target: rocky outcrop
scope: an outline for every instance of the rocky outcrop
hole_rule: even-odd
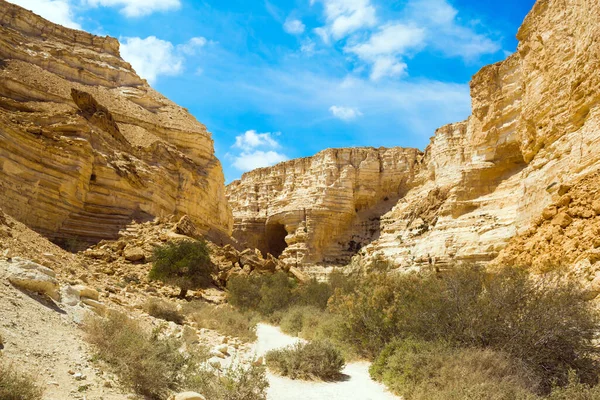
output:
[[[119,55],[119,43],[115,38],[97,36],[55,25],[19,7],[0,0],[0,202],[7,213],[54,240],[73,243],[77,241],[91,242],[114,237],[131,220],[149,220],[157,216],[188,215],[204,234],[227,236],[232,230],[232,215],[225,198],[224,179],[220,163],[215,157],[210,133],[187,112],[149,87]]]
[[[486,263],[495,258],[514,236],[529,230],[547,206],[560,200],[560,188],[599,169],[600,161],[600,26],[597,22],[600,4],[593,0],[538,0],[518,33],[519,44],[517,52],[502,62],[483,68],[471,81],[472,114],[466,121],[439,128],[422,156],[415,150],[390,149],[395,152],[414,151],[409,170],[404,163],[387,165],[387,175],[408,176],[388,210],[383,209],[371,226],[376,232],[370,243],[359,250],[355,262],[365,264],[383,260],[398,268],[429,267],[441,268],[460,262]],[[234,235],[254,245],[270,221],[284,221],[288,248],[282,257],[293,256],[292,250],[308,248],[313,254],[299,259],[305,266],[313,263],[334,264],[339,260],[327,258],[325,248],[338,245],[341,232],[357,229],[347,220],[356,218],[362,208],[356,208],[354,214],[349,206],[342,210],[321,204],[352,204],[354,197],[338,193],[353,193],[344,179],[325,180],[330,164],[325,156],[310,158],[310,175],[323,176],[321,184],[304,174],[306,161],[298,160],[253,172],[227,187],[235,218]],[[321,214],[318,224],[324,234],[318,228],[302,232],[301,226],[304,210],[306,215]],[[349,185],[354,188],[380,181],[376,172]],[[353,176],[361,176],[364,166],[354,164]],[[373,199],[364,209],[368,209],[381,200],[381,191]],[[330,152],[349,153],[356,150],[347,149]]]
[[[231,183],[228,187],[228,198],[235,214],[234,237],[246,246],[259,249],[264,254],[271,254],[285,261],[287,265],[305,265],[323,262],[330,263],[346,263],[357,249],[379,236],[379,218],[413,187],[422,153],[415,149],[390,149],[356,148],[352,149],[328,149],[312,157],[286,162],[273,167],[260,169],[244,174],[241,180]]]

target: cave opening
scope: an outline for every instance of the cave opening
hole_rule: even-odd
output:
[[[284,225],[277,223],[270,223],[266,225],[265,238],[266,244],[265,249],[266,247],[267,252],[274,256],[274,257],[279,258],[287,246],[286,240],[287,232]]]

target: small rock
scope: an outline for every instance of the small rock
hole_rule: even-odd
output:
[[[563,229],[568,227],[573,221],[572,217],[570,217],[567,213],[563,211],[556,215],[552,221],[552,224],[561,226]]]
[[[141,261],[145,259],[145,255],[144,250],[138,247],[130,247],[132,248],[127,248],[125,249],[123,254],[125,259],[128,261],[134,262]]]
[[[99,292],[95,289],[88,286],[82,285],[77,285],[72,288],[76,290],[81,298],[88,298],[94,300],[99,300]]]

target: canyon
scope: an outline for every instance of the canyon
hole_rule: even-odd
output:
[[[541,0],[536,3],[518,32],[518,50],[504,61],[483,68],[471,80],[472,115],[465,121],[447,125],[437,130],[424,152],[414,149],[330,149],[311,157],[249,172],[228,186],[227,191],[234,218],[233,237],[250,246],[277,253],[286,263],[305,267],[354,265],[375,266],[382,262],[401,269],[434,268],[438,270],[461,263],[486,264],[495,259],[510,243],[538,225],[544,209],[564,196],[573,184],[600,167],[600,75],[596,72],[600,64],[600,28],[595,17],[600,11],[600,5],[594,0],[564,1]],[[597,219],[594,212],[585,221],[591,225]],[[519,259],[523,266],[532,266],[524,259]],[[274,240],[277,248],[269,247]]]

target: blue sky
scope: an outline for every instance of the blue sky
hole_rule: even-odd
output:
[[[13,0],[19,4],[57,23],[119,38],[123,57],[160,92],[187,109],[212,132],[217,156],[221,159],[228,182],[239,177],[243,171],[293,158],[307,156],[329,147],[368,146],[399,146],[424,148],[437,127],[466,118],[470,114],[469,79],[482,66],[502,60],[516,49],[515,33],[535,0],[319,0]]]

